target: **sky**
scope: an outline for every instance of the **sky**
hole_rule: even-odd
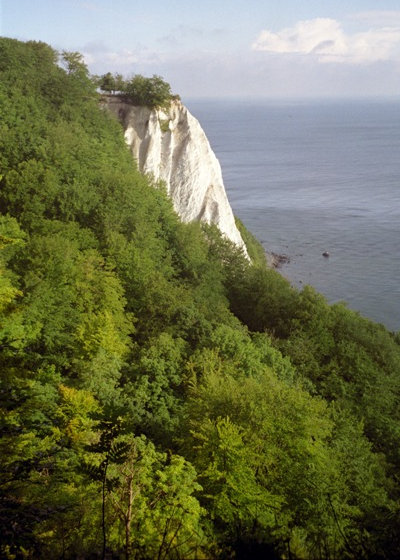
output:
[[[109,71],[122,73],[127,78],[139,73],[148,76],[161,75],[182,98],[327,98],[400,96],[400,0],[111,0],[0,0],[0,35],[25,40],[45,41],[57,50],[80,51],[92,74],[103,74]]]

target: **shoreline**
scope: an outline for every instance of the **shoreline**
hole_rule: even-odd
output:
[[[286,264],[290,263],[290,258],[288,255],[284,254],[274,253],[276,252],[265,251],[265,254],[268,266],[275,269],[279,269]]]

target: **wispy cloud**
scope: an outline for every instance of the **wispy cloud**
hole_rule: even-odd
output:
[[[195,43],[202,40],[204,35],[204,31],[198,28],[179,25],[168,34],[158,38],[157,42],[164,47],[170,48],[174,48],[179,47],[189,42],[193,42]]]
[[[83,3],[82,1],[80,7],[87,10],[92,11],[100,11],[102,8],[96,2],[90,1],[84,1]]]
[[[138,65],[151,65],[159,61],[160,58],[158,54],[140,45],[133,49],[124,48],[119,50],[110,49],[104,43],[90,43],[81,49],[86,64],[90,67],[93,72],[117,71],[125,74],[137,70]]]
[[[262,51],[283,54],[299,54],[312,56],[321,62],[335,62],[355,64],[364,64],[387,60],[398,56],[400,45],[400,24],[384,27],[377,26],[366,31],[350,34],[345,32],[341,24],[336,20],[328,18],[317,18],[312,20],[300,21],[290,28],[285,28],[275,33],[264,29],[253,44],[252,49],[256,51]]]
[[[198,44],[202,42],[206,43],[210,41],[212,42],[224,37],[227,33],[225,29],[219,28],[205,29],[197,27],[184,25],[181,24],[175,28],[167,35],[160,37],[157,42],[166,47],[175,47],[187,45]]]
[[[368,24],[371,27],[394,27],[392,26],[400,27],[400,10],[371,10],[352,14],[347,18]]]

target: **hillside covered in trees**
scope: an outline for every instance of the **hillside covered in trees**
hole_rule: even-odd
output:
[[[331,306],[309,286],[299,292],[263,262],[256,245],[249,247],[253,265],[213,227],[181,223],[162,187],[139,173],[125,145],[120,125],[100,108],[96,86],[76,52],[59,55],[44,43],[0,39],[0,343],[1,347],[0,426],[0,557],[11,559],[109,558],[144,559],[278,558],[293,559],[394,559],[400,557],[400,406],[400,338],[339,304]]]

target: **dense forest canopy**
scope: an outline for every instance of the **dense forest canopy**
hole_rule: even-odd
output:
[[[400,338],[339,304],[331,306],[309,286],[299,292],[263,262],[258,244],[247,235],[252,264],[213,227],[181,223],[162,187],[139,173],[125,145],[121,128],[99,105],[97,86],[77,53],[58,54],[45,43],[0,39],[0,332],[1,357],[0,418],[0,556],[9,559],[93,558],[162,559],[259,558],[338,559],[398,558],[400,554],[399,468],[400,464]]]

